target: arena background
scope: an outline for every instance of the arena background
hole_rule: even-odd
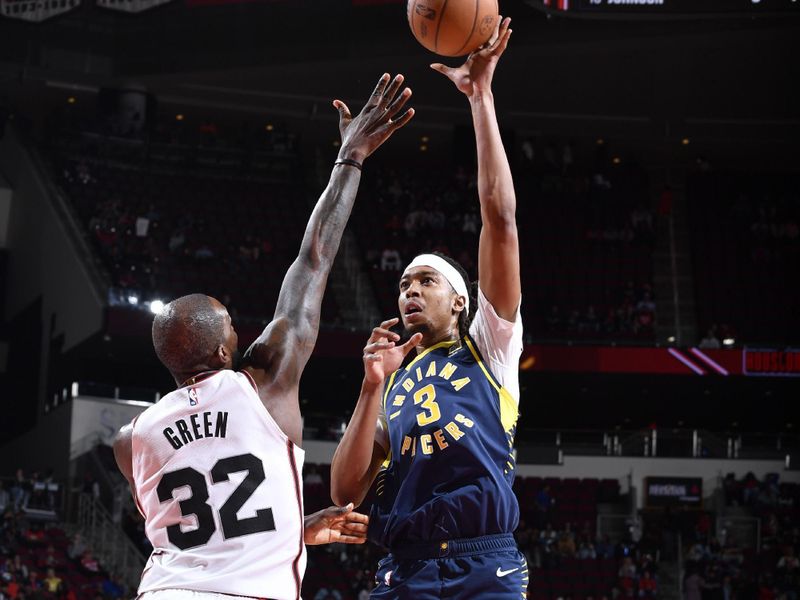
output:
[[[0,549],[12,562],[0,567],[0,589],[28,588],[26,597],[129,597],[149,549],[108,445],[116,429],[173,387],[170,377],[155,359],[149,335],[153,307],[191,290],[215,295],[231,308],[244,348],[271,317],[281,279],[297,251],[302,229],[336,156],[337,116],[330,103],[335,96],[359,107],[381,72],[403,72],[414,92],[415,119],[366,162],[359,198],[326,292],[320,339],[301,386],[307,457],[305,491],[307,511],[329,504],[329,460],[355,401],[362,374],[360,351],[370,327],[393,312],[397,267],[419,250],[439,247],[468,262],[475,254],[474,144],[467,104],[428,64],[435,59],[410,36],[403,1],[357,0],[230,2],[223,0],[0,2],[0,475],[0,505],[7,511]],[[607,0],[503,0],[500,11],[513,18],[514,37],[494,79],[498,114],[515,178],[522,254],[525,333],[516,484],[524,519],[516,536],[531,565],[530,598],[649,597],[682,598],[797,598],[798,474],[797,402],[800,395],[800,98],[797,66],[800,6],[790,0],[719,0],[618,3]],[[378,548],[311,548],[303,594],[308,599],[358,598],[370,589]],[[40,589],[50,567],[62,582],[60,592]]]

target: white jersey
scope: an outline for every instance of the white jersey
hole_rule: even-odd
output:
[[[304,454],[279,428],[258,397],[253,379],[246,373],[223,370],[197,376],[195,384],[174,390],[134,420],[132,438],[132,464],[137,504],[146,521],[146,534],[154,548],[141,577],[139,593],[167,589],[183,589],[280,600],[300,599],[300,586],[307,559],[303,542],[302,469]]]

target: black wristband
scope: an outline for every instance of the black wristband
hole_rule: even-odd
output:
[[[334,166],[340,165],[344,165],[351,166],[357,168],[360,172],[362,169],[362,164],[355,160],[344,158],[346,159],[339,159],[335,161]]]

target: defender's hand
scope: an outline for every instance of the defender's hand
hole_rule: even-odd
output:
[[[361,544],[366,542],[367,527],[369,520],[367,516],[353,511],[354,505],[351,503],[344,507],[337,507],[333,506],[304,517],[304,544],[309,545],[316,545],[332,543]]]
[[[451,80],[461,92],[471,98],[482,93],[490,92],[493,75],[498,61],[505,50],[512,31],[509,27],[511,19],[500,17],[491,39],[480,48],[470,54],[465,63],[456,69],[439,63],[430,64],[431,68],[443,74]]]
[[[374,328],[372,333],[364,350],[363,358],[365,370],[365,377],[368,382],[376,385],[382,384],[386,377],[400,367],[405,357],[422,339],[422,333],[415,333],[406,343],[395,347],[396,342],[400,340],[400,336],[389,329],[398,323],[398,317],[382,322],[380,326]]]
[[[403,75],[399,74],[391,81],[388,73],[382,76],[371,96],[359,114],[354,117],[344,102],[337,99],[332,102],[339,112],[339,125],[342,142],[339,157],[356,160],[361,162],[372,153],[396,131],[407,123],[414,116],[414,109],[410,108],[399,114],[412,94],[411,88],[406,87],[399,95],[398,92],[404,80]]]

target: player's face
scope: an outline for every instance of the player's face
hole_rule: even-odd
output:
[[[424,266],[419,266],[407,270],[400,279],[398,305],[403,325],[408,333],[413,334],[419,332],[432,339],[438,339],[456,327],[458,315],[457,307],[460,301],[452,287],[445,277],[434,269]]]

